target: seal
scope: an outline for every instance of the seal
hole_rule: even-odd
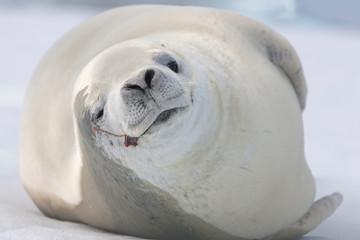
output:
[[[35,203],[44,214],[59,219],[82,222],[100,228],[129,235],[158,239],[294,239],[312,230],[333,212],[341,202],[342,196],[337,193],[314,202],[315,186],[314,180],[305,160],[302,120],[301,114],[306,102],[306,85],[300,61],[291,45],[277,33],[256,21],[232,12],[207,8],[141,5],[113,9],[85,21],[61,38],[46,54],[35,71],[25,96],[21,126],[20,151],[20,175],[25,188]]]

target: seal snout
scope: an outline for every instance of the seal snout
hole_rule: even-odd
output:
[[[156,72],[152,69],[147,69],[144,75],[144,81],[146,85],[149,89],[152,89],[151,84],[152,81],[154,77],[155,73]],[[134,90],[138,90],[144,93],[146,93],[145,92],[144,88],[137,84],[128,83],[124,85],[123,89],[129,91]]]
[[[178,72],[173,71],[172,68],[168,68],[153,66],[142,69],[133,76],[127,79],[120,88],[120,113],[119,115],[125,132],[132,136],[139,136],[142,134],[153,124],[160,114],[168,110],[185,107],[189,105],[188,97],[186,96],[184,87],[181,82],[181,78],[178,76]]]

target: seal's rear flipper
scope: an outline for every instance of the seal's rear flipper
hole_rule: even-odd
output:
[[[335,192],[334,194],[324,197],[313,203],[313,204],[307,213],[294,224],[280,231],[274,235],[268,237],[263,240],[293,240],[298,238],[309,232],[315,228],[324,220],[330,216],[337,208],[341,203],[343,198],[341,194]]]

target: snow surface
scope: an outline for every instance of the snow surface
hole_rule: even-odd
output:
[[[326,240],[330,239],[349,240],[360,239],[360,93],[360,28],[333,27],[311,22],[307,19],[295,22],[283,22],[261,19],[266,23],[288,38],[298,52],[303,64],[309,87],[308,105],[304,113],[305,139],[305,149],[308,162],[317,181],[317,198],[339,190],[345,198],[338,211],[316,229],[301,239],[314,240]],[[22,188],[18,173],[18,141],[21,106],[27,83],[38,62],[47,49],[65,32],[76,24],[100,11],[88,8],[34,7],[30,6],[21,8],[0,8],[0,115],[0,239],[30,239],[34,240],[53,239],[61,240],[66,239],[110,239],[126,240],[135,238],[109,233],[81,224],[59,221],[45,217],[39,211]]]

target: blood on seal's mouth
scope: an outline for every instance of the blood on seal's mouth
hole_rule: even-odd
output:
[[[134,146],[135,148],[138,144],[137,142],[139,138],[140,137],[131,137],[127,135],[125,135],[125,139],[124,144],[125,147]]]
[[[155,126],[162,123],[166,121],[171,117],[172,113],[174,113],[178,112],[178,111],[183,108],[175,108],[167,110],[164,111],[160,114],[158,116],[155,120],[149,127],[145,132],[138,137],[132,137],[125,134],[121,135],[115,134],[102,129],[96,126],[92,126],[91,131],[94,134],[95,131],[99,131],[116,137],[124,137],[124,146],[127,147],[132,146],[136,147],[138,144],[138,139],[143,135],[153,126]]]

